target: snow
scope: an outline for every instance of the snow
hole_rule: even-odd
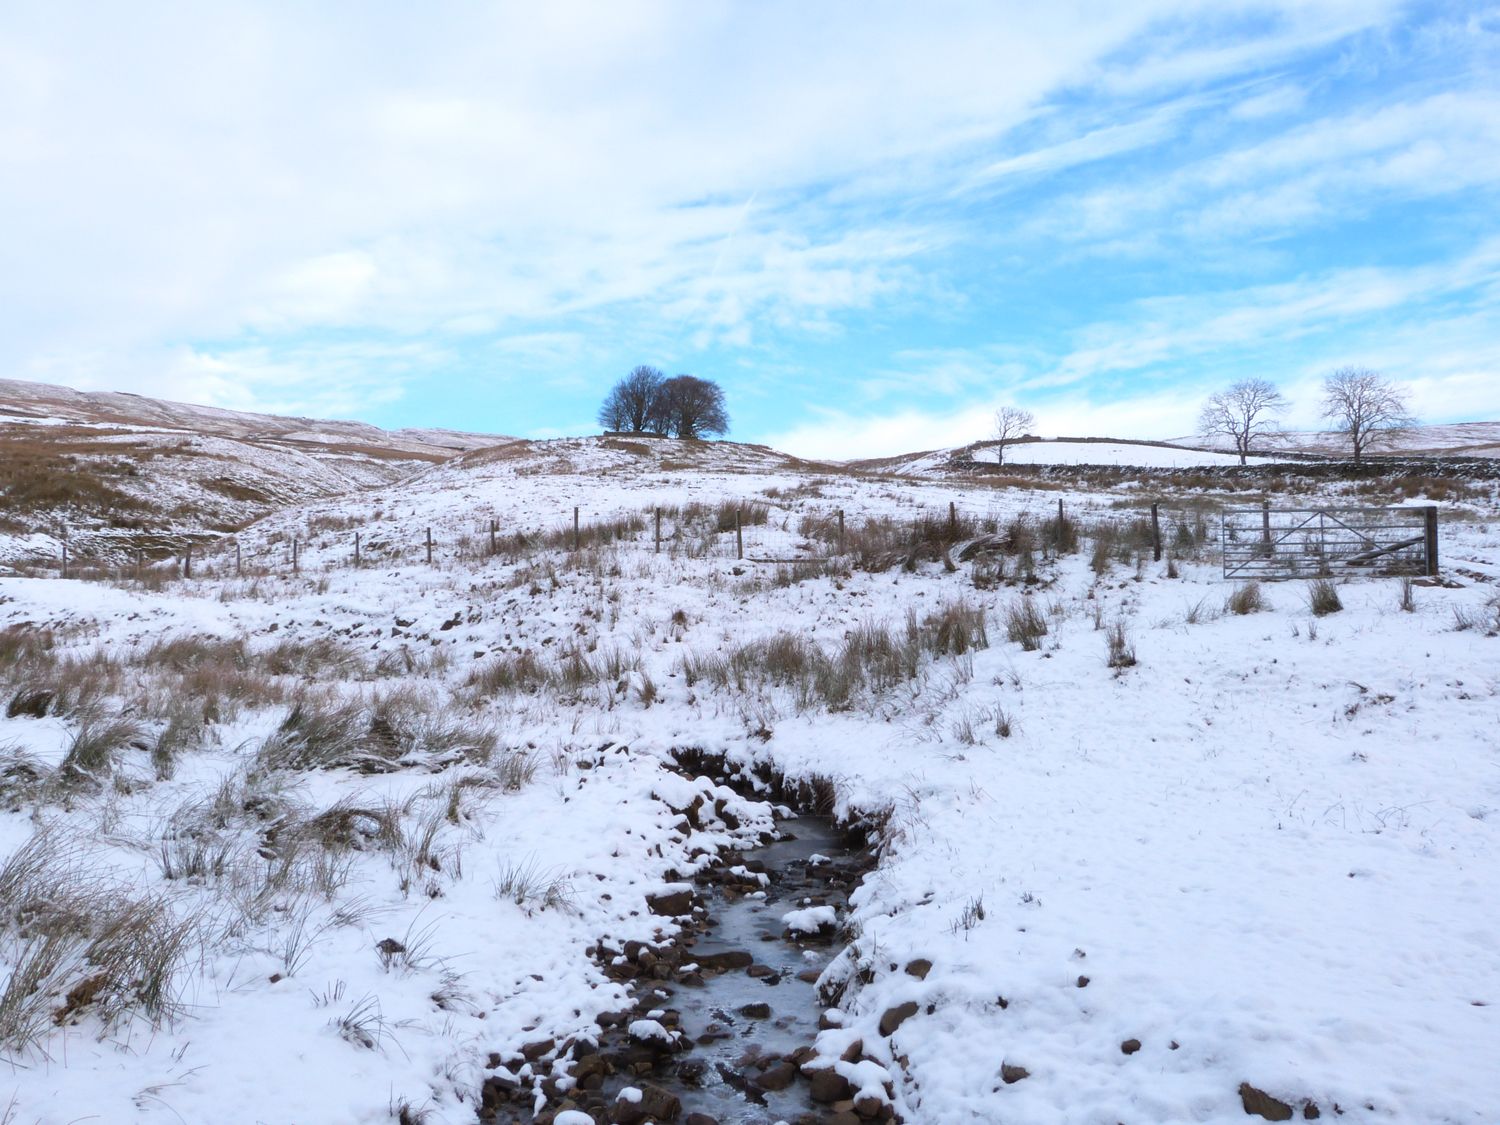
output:
[[[1500,961],[1500,637],[1456,627],[1455,611],[1487,619],[1500,571],[1500,506],[1491,490],[1443,507],[1441,556],[1456,585],[1417,587],[1415,612],[1400,612],[1394,580],[1340,583],[1343,612],[1314,619],[1302,583],[1267,586],[1267,611],[1235,617],[1213,557],[1181,560],[1176,580],[1148,559],[1092,571],[1089,552],[1036,561],[1037,585],[977,586],[972,568],[837,572],[778,584],[777,568],[819,555],[801,520],[843,509],[851,521],[960,511],[1004,521],[1022,513],[1119,516],[1130,492],[1027,491],[813,470],[768,451],[574,440],[469,454],[394,485],[300,504],[241,533],[246,559],[267,571],[235,580],[231,553],[206,554],[199,578],[154,589],[39,578],[0,578],[0,625],[52,626],[66,652],[127,660],[167,636],[243,637],[254,654],[285,641],[337,640],[391,671],[312,670],[306,690],[362,700],[397,686],[444,698],[495,657],[527,650],[552,663],[573,643],[593,661],[617,653],[622,671],[572,692],[494,693],[472,707],[536,773],[515,789],[478,789],[455,823],[431,786],[484,764],[367,775],[336,769],[284,776],[287,800],[313,812],[345,800],[432,817],[442,864],[403,888],[399,856],[349,851],[348,883],[332,898],[292,896],[204,950],[175,1022],[104,1027],[95,1016],[49,1030],[10,1076],[18,1120],[336,1121],[388,1122],[396,1095],[428,1110],[433,1125],[471,1121],[490,1052],[528,1083],[553,1073],[553,1059],[524,1063],[522,1045],[598,1035],[594,1016],[627,1007],[627,991],[602,975],[588,950],[672,933],[645,898],[682,885],[722,847],[743,847],[771,828],[771,806],[669,768],[673,748],[700,747],[798,779],[828,778],[840,813],[883,817],[879,862],[840,920],[820,906],[787,913],[786,924],[843,921],[851,940],[824,973],[845,987],[816,1046],[824,1058],[859,1038],[869,1059],[837,1066],[861,1090],[892,1099],[907,1122],[1241,1121],[1240,1083],[1342,1120],[1477,1123],[1500,1120]],[[246,706],[160,780],[143,750],[125,751],[122,785],[66,802],[8,802],[0,816],[0,856],[14,855],[42,820],[76,843],[80,867],[170,899],[174,909],[232,912],[217,886],[165,880],[155,858],[172,817],[243,771],[286,711]],[[787,629],[831,649],[856,627],[924,615],[961,597],[987,613],[990,646],[956,656],[924,656],[919,676],[832,712],[783,685],[751,681],[739,692],[686,681],[684,657],[708,658]],[[735,557],[734,535],[685,531],[654,552],[651,525],[605,553],[486,555],[490,518],[506,533],[551,531],[662,506],[753,500],[770,506],[770,520],[744,527],[745,560]],[[0,719],[0,744],[58,763],[78,720]],[[1006,640],[1005,612],[1026,598],[1042,609],[1050,630],[1034,652]],[[1104,633],[1124,621],[1140,663],[1108,668]],[[886,1011],[911,1001],[918,1009],[887,1039],[878,1030]],[[419,953],[385,965],[374,947],[388,937]],[[630,1023],[633,1038],[671,1038],[658,1019]],[[302,544],[302,571],[292,574],[281,553],[294,533]],[[520,872],[535,884],[517,900],[495,889]],[[13,969],[17,936],[5,931],[0,960]],[[353,529],[363,534],[364,566],[350,566]],[[258,829],[230,839],[253,857]],[[713,815],[723,800],[740,828]],[[698,798],[701,830],[683,812]],[[1006,1083],[1002,1063],[1029,1073]]]
[[[786,928],[795,933],[816,934],[825,927],[834,927],[837,923],[837,914],[832,906],[815,906],[784,913],[781,919]]]

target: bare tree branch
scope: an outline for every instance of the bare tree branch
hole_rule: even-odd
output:
[[[1025,409],[1012,406],[1004,406],[996,412],[994,419],[993,437],[997,444],[997,464],[1003,465],[1006,446],[1027,434],[1035,422],[1033,414]]]

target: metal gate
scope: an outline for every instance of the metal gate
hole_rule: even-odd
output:
[[[1258,508],[1224,509],[1222,524],[1223,576],[1272,580],[1324,576],[1381,575],[1437,575],[1437,507],[1337,508],[1272,509],[1267,503]]]

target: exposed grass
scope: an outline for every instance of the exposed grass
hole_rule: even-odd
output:
[[[1109,629],[1106,636],[1107,650],[1107,666],[1118,670],[1134,666],[1138,663],[1135,651],[1129,640],[1126,628],[1123,620],[1117,620]]]
[[[1335,585],[1330,579],[1316,579],[1308,583],[1307,594],[1309,609],[1316,616],[1323,616],[1340,611],[1344,608]]]
[[[1023,597],[1015,600],[1006,610],[1005,619],[1007,638],[1011,642],[1020,644],[1024,651],[1034,651],[1040,648],[1042,639],[1048,632],[1048,625],[1045,617],[1038,608],[1033,598]]]
[[[1238,615],[1246,615],[1259,612],[1266,608],[1261,586],[1258,582],[1250,581],[1236,588],[1226,600],[1226,611]]]

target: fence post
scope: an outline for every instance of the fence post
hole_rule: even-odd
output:
[[[846,553],[845,547],[846,543],[845,528],[845,514],[843,509],[839,509],[837,513],[838,519],[838,535],[839,555],[842,556]]]
[[[1063,500],[1060,496],[1057,502],[1058,512],[1057,519],[1059,527],[1059,535],[1064,522],[1064,509]]]
[[[236,561],[235,568],[236,576],[240,577],[242,573],[242,567],[241,544],[237,539],[235,542],[235,551]]]
[[[575,505],[573,509],[573,548],[576,553],[580,548],[580,526],[579,507]]]
[[[360,534],[357,530],[354,534],[354,566],[359,567],[361,563]]]
[[[138,546],[136,554],[136,559],[135,576],[137,581],[140,581],[142,574],[144,549]]]
[[[189,580],[192,576],[192,543],[187,543],[183,557],[183,577]]]
[[[1262,503],[1263,546],[1262,551],[1263,555],[1268,558],[1272,556],[1272,544],[1270,510],[1270,499],[1265,499]]]
[[[69,563],[68,545],[65,539],[62,543],[61,570],[61,577],[67,580]]]
[[[1439,572],[1438,565],[1437,506],[1427,506],[1424,510],[1424,532],[1426,563],[1426,577],[1437,577]]]
[[[950,536],[956,536],[957,528],[956,503],[950,500],[949,511],[949,530]]]
[[[431,527],[426,528],[426,561],[428,565],[431,565],[433,558],[433,545]]]
[[[1162,557],[1162,543],[1159,516],[1159,505],[1154,501],[1151,505],[1151,513],[1153,544],[1153,556],[1155,561],[1160,561]]]
[[[744,555],[743,546],[742,526],[741,511],[737,508],[735,514],[735,527],[737,546],[737,558],[743,560]]]
[[[491,517],[490,522],[490,551],[492,556],[497,554],[497,520]]]
[[[294,573],[299,572],[299,544],[298,539],[294,537],[292,541],[292,568]]]
[[[654,515],[655,517],[655,542],[654,547],[655,553],[659,554],[661,545],[661,526],[662,512],[660,507],[656,507]]]

